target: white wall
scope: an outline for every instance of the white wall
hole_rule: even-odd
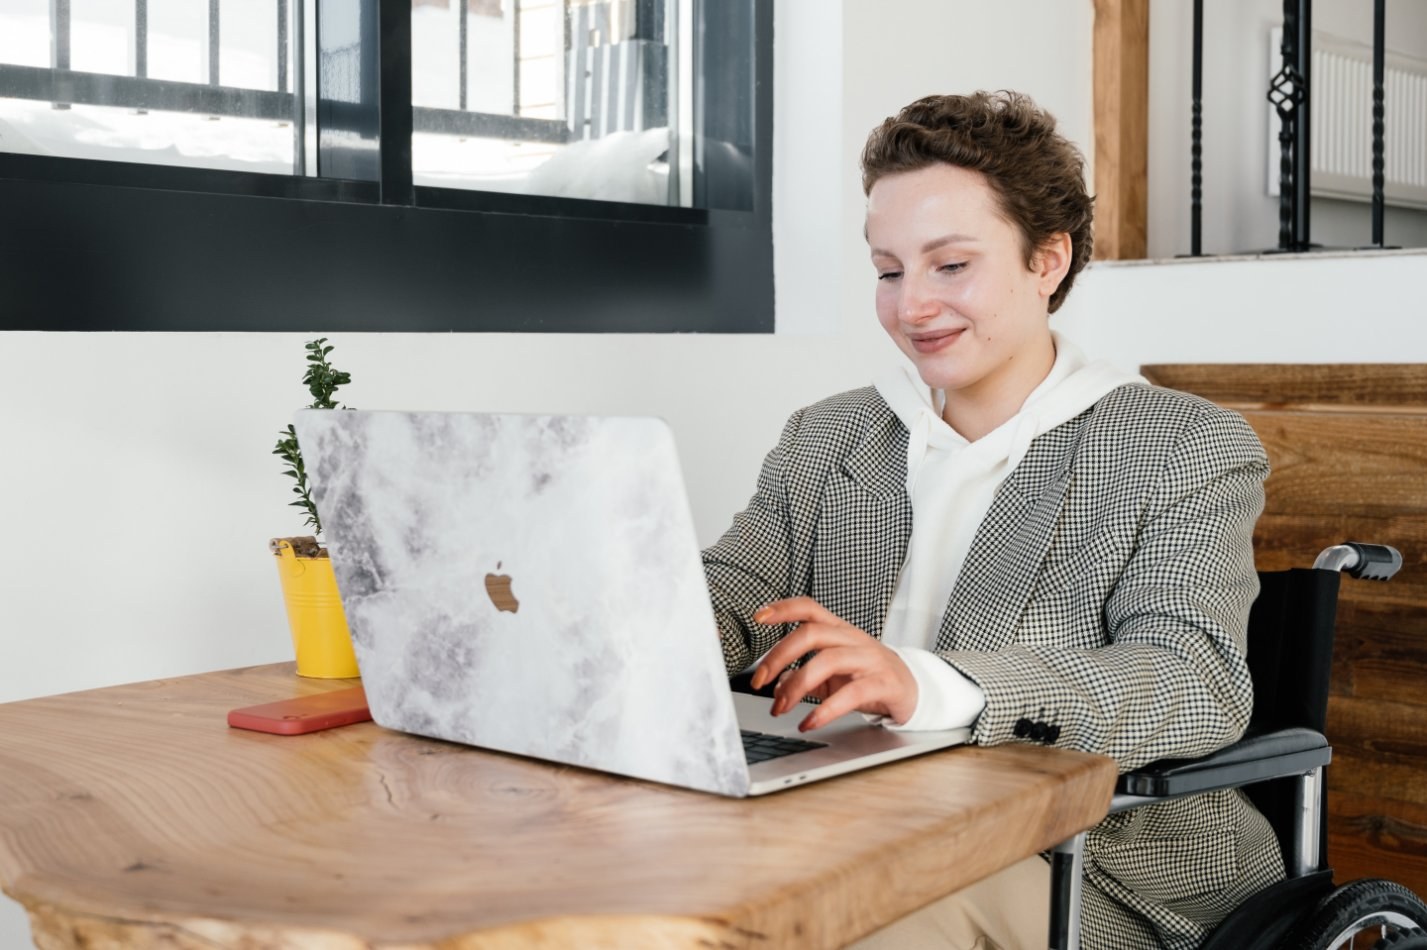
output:
[[[1422,320],[1421,289],[1427,279],[1427,249],[1394,252],[1364,252],[1353,255],[1299,255],[1212,261],[1207,259],[1160,262],[1095,263],[1078,278],[1073,292],[1053,321],[1088,352],[1129,368],[1149,363],[1236,362],[1320,363],[1397,362],[1427,363],[1427,324]]]
[[[863,384],[896,355],[874,324],[871,273],[861,238],[862,202],[855,160],[867,130],[907,101],[930,92],[1010,87],[1026,91],[1059,114],[1064,132],[1083,146],[1090,141],[1090,0],[778,0],[775,112],[775,271],[778,334],[770,336],[381,335],[333,334],[336,365],[353,373],[349,401],[361,407],[653,413],[669,418],[678,435],[699,537],[711,542],[750,494],[759,463],[791,409],[841,389]],[[2,333],[0,337],[0,688],[0,701],[287,658],[291,655],[267,537],[298,532],[301,524],[269,447],[302,397],[303,342],[314,334]],[[25,932],[16,905],[0,898],[0,948],[23,945]]]
[[[1267,194],[1268,77],[1279,67],[1276,57],[1271,70],[1267,36],[1271,27],[1282,24],[1282,0],[1236,0],[1205,4],[1203,173],[1204,183],[1203,251],[1212,255],[1276,247],[1278,240],[1278,199]],[[1150,0],[1149,224],[1148,253],[1152,259],[1189,253],[1190,211],[1192,0]],[[1312,240],[1326,245],[1356,247],[1371,241],[1369,204],[1316,198],[1310,210]],[[1417,0],[1387,0],[1388,51],[1427,61],[1427,4]],[[1359,0],[1319,0],[1314,6],[1314,31],[1365,45],[1371,42],[1372,6]],[[1388,208],[1384,231],[1388,243],[1408,247],[1427,246],[1427,212]]]

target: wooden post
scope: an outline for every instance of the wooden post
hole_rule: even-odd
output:
[[[1101,259],[1140,259],[1146,256],[1148,87],[1148,34],[1149,0],[1095,0],[1093,92],[1095,120],[1095,257]]]

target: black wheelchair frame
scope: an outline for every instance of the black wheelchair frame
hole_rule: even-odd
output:
[[[1198,760],[1163,760],[1121,775],[1109,812],[1115,813],[1207,791],[1243,787],[1278,835],[1285,862],[1285,879],[1254,895],[1233,911],[1200,946],[1204,950],[1348,950],[1356,935],[1367,934],[1373,950],[1427,950],[1427,906],[1407,888],[1389,881],[1368,878],[1336,887],[1326,856],[1326,795],[1324,771],[1332,756],[1324,731],[1340,575],[1386,581],[1401,568],[1401,555],[1390,547],[1349,542],[1325,549],[1312,568],[1260,573],[1261,589],[1249,619],[1249,666],[1255,690],[1254,714],[1242,740]],[[1084,832],[1054,848],[1051,854],[1050,950],[1078,950]]]

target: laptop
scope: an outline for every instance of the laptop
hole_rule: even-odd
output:
[[[730,691],[672,432],[661,419],[592,416],[305,410],[296,414],[295,425],[342,599],[372,716],[384,728],[729,796],[758,795],[967,741],[969,730],[905,733],[869,724],[856,712],[812,733],[800,735],[796,727],[811,706],[769,716],[771,700]]]

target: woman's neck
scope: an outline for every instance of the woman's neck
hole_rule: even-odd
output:
[[[1048,333],[1035,347],[1018,352],[1015,358],[997,372],[982,378],[972,385],[961,389],[946,391],[942,419],[969,442],[975,442],[998,428],[1018,413],[1030,395],[1050,373],[1055,363],[1056,353],[1053,340]]]

